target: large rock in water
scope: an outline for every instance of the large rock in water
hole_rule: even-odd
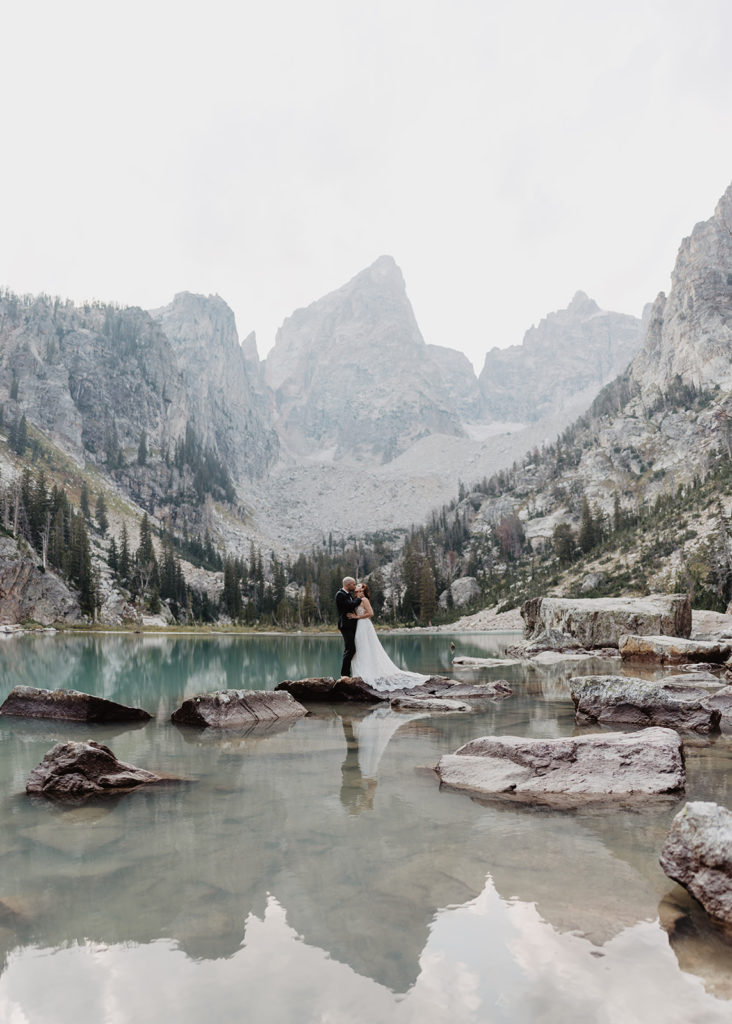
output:
[[[691,606],[687,595],[651,595],[641,598],[616,598],[578,599],[539,597],[526,601],[520,610],[524,621],[524,637],[531,642],[539,642],[544,635],[552,638],[551,646],[557,645],[557,634],[561,634],[567,641],[566,645],[587,648],[617,647],[622,635],[665,635],[689,637],[691,632]]]
[[[144,709],[128,707],[109,700],[74,690],[49,690],[26,686],[15,686],[0,708],[0,715],[8,716],[38,718],[95,723],[104,723],[136,721],[148,721],[152,716]]]
[[[664,680],[647,680],[621,676],[597,676],[575,677],[570,680],[571,695],[575,705],[575,719],[578,724],[599,723],[606,725],[627,724],[639,726],[661,726],[707,734],[719,726],[721,711],[706,703],[710,696],[708,689],[691,685],[671,684]]]
[[[27,793],[60,796],[82,796],[132,788],[145,784],[163,782],[162,777],[150,772],[119,761],[108,747],[93,741],[59,743],[46,754],[40,764],[30,773],[26,785]]]
[[[685,771],[681,739],[675,731],[656,727],[643,732],[602,734],[556,739],[533,739],[511,736],[487,736],[476,739],[459,748],[454,754],[443,756],[435,769],[443,785],[475,794],[509,796],[528,802],[562,802],[561,798],[610,798],[671,793],[681,790],[685,784]]]
[[[685,887],[702,905],[710,915],[728,926],[732,926],[732,812],[712,802],[689,802],[675,817],[660,856],[660,864],[667,875]]]
[[[284,692],[233,690],[224,690],[211,693],[198,694],[184,701],[179,709],[171,715],[171,721],[178,724],[202,727],[235,728],[246,728],[257,723],[268,723],[296,718],[306,715],[307,711],[291,694]]]
[[[732,640],[707,641],[665,636],[646,636],[629,635],[620,637],[618,646],[622,660],[640,660],[666,664],[679,664],[699,662],[706,663],[719,663],[727,661],[732,653]]]

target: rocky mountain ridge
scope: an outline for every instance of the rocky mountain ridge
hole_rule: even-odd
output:
[[[575,576],[575,586],[590,594],[623,578],[627,587],[666,590],[689,585],[722,610],[732,594],[732,539],[728,532],[732,509],[732,189],[730,185],[709,220],[696,225],[680,245],[669,295],[660,294],[650,311],[644,343],[626,372],[599,393],[588,412],[545,449],[525,458],[495,494],[478,495],[471,528],[474,555],[480,562],[500,555],[496,529],[510,520],[519,522],[527,550],[545,554],[566,587],[573,573],[567,564],[579,556],[583,580]]]

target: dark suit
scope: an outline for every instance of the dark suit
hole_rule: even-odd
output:
[[[338,628],[344,638],[344,654],[341,669],[341,676],[351,676],[351,661],[356,652],[355,639],[357,620],[347,618],[348,613],[353,612],[361,604],[361,599],[353,597],[349,592],[342,588],[336,593],[336,603],[338,614]]]

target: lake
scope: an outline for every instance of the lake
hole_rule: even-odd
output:
[[[537,670],[506,666],[462,672],[461,678],[509,679],[515,695],[470,715],[401,714],[354,704],[322,707],[282,730],[244,735],[172,726],[168,717],[186,695],[222,688],[270,689],[283,679],[338,673],[342,645],[339,636],[55,636],[15,637],[0,644],[0,701],[15,684],[75,688],[148,709],[156,718],[142,727],[107,727],[0,718],[0,1021],[9,1024],[119,1024],[160,1021],[355,1024],[514,1024],[726,1022],[732,1021],[732,948],[692,900],[663,874],[657,859],[671,820],[686,799],[713,800],[732,808],[732,740],[726,736],[687,739],[687,795],[630,810],[587,808],[569,812],[482,802],[440,788],[429,767],[470,738],[497,733],[551,738],[576,733],[568,677],[590,670],[586,665]],[[107,743],[121,760],[191,780],[180,786],[136,792],[68,808],[24,794],[25,779],[55,742],[88,737]],[[382,637],[392,660],[422,673],[449,673],[452,639],[461,655],[497,655],[514,636],[413,634]]]

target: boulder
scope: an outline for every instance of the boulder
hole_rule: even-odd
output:
[[[482,795],[501,795],[528,801],[562,803],[560,797],[602,799],[640,795],[645,796],[678,792],[685,786],[685,771],[681,739],[675,731],[662,727],[631,733],[605,733],[556,739],[535,739],[511,736],[487,736],[470,741],[451,755],[443,756],[436,768],[442,784],[448,787]]]
[[[276,684],[275,691],[286,691],[298,700],[335,702],[342,701],[356,701],[370,703],[388,701],[388,694],[371,689],[360,677],[310,677],[299,680],[286,680]]]
[[[524,621],[524,636],[527,640],[537,642],[546,638],[545,647],[576,646],[586,648],[617,647],[621,635],[666,635],[688,637],[691,631],[691,610],[688,595],[652,595],[642,598],[618,598],[578,599],[539,597],[526,601],[520,610]]]
[[[716,803],[696,801],[687,803],[675,817],[660,856],[660,864],[667,875],[685,887],[702,905],[711,916],[727,925],[732,927],[732,812]]]
[[[199,694],[185,700],[171,716],[171,721],[177,724],[204,727],[229,728],[246,728],[255,723],[292,719],[307,715],[307,710],[288,692],[254,691],[233,689]]]
[[[725,686],[715,692],[708,695],[704,701],[704,706],[710,709],[719,711],[721,715],[720,725],[728,731],[732,721],[732,686]]]
[[[103,723],[147,721],[153,716],[141,708],[133,708],[96,696],[73,690],[49,690],[26,686],[15,686],[0,708],[0,715],[9,716],[52,719],[93,723]]]
[[[166,781],[161,776],[119,761],[108,747],[93,741],[59,743],[46,754],[40,764],[30,773],[26,785],[26,792],[30,794],[77,797],[134,788],[141,785]]]
[[[457,608],[463,607],[480,598],[482,592],[479,584],[476,578],[471,576],[465,576],[454,580],[447,589],[440,594],[438,603],[441,609],[446,610],[449,604],[448,593],[451,595],[453,606]]]
[[[624,724],[640,726],[661,726],[707,734],[718,728],[721,715],[719,710],[707,706],[709,691],[705,688],[664,681],[609,675],[573,677],[570,681],[571,694],[575,707],[575,720],[578,724],[599,723],[607,725]]]
[[[665,636],[654,636],[624,635],[619,638],[618,646],[622,660],[644,660],[662,664],[703,663],[725,663],[732,653],[732,640],[707,641]]]

